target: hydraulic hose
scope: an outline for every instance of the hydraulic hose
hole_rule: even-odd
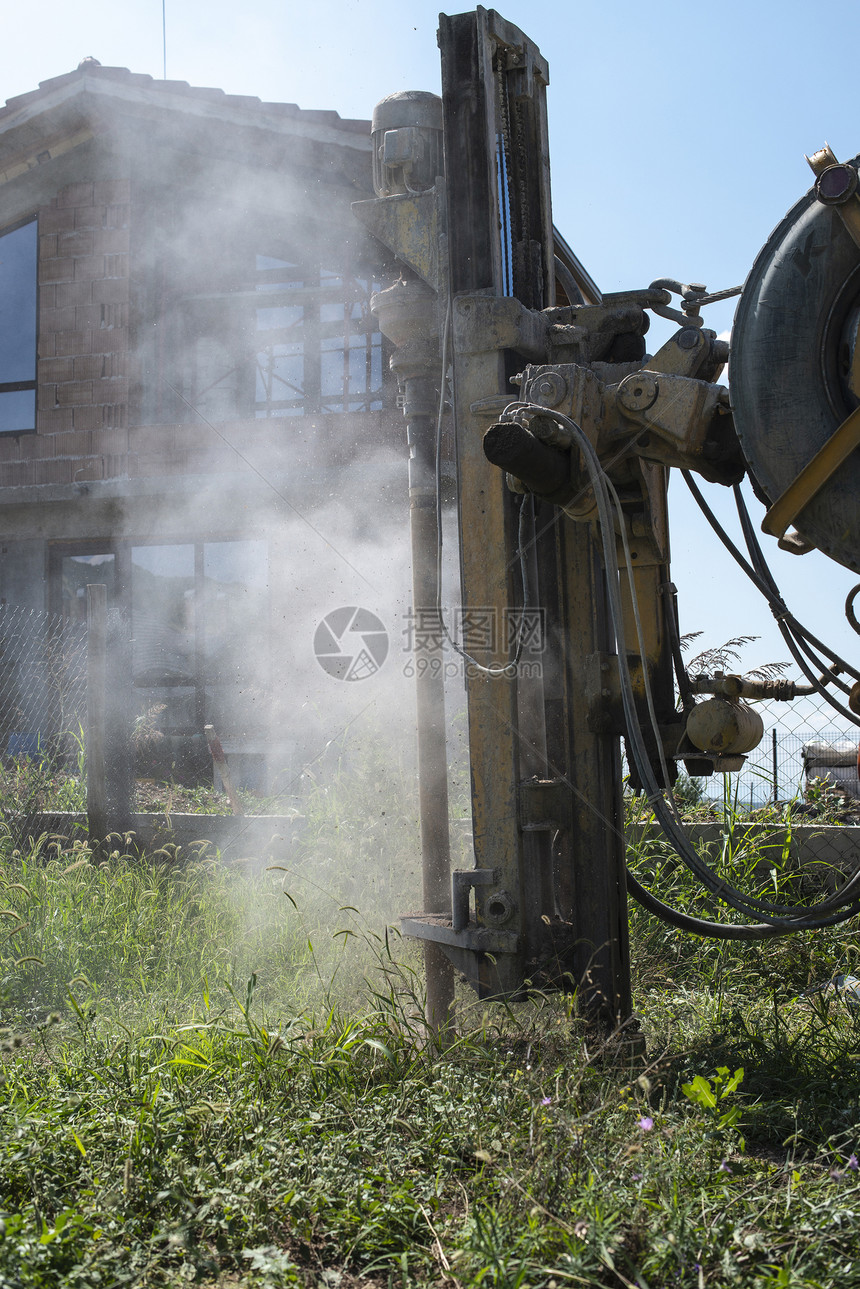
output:
[[[690,918],[648,894],[650,910],[664,916],[658,909],[671,911],[676,926],[682,918],[686,929],[720,938],[753,939],[800,930],[816,929],[846,920],[860,911],[860,871],[847,882],[840,893],[813,906],[784,906],[745,895],[717,876],[691,846],[655,779],[642,737],[625,649],[623,615],[616,567],[615,533],[606,478],[594,448],[578,424],[567,416],[542,406],[520,403],[512,412],[513,416],[538,415],[554,419],[571,434],[584,460],[595,495],[604,561],[608,601],[618,655],[620,688],[629,749],[650,804],[664,832],[683,861],[707,890],[744,916],[762,916],[766,922],[731,926]],[[632,877],[631,892],[637,900],[644,888]],[[762,588],[768,599],[773,595],[762,580]],[[755,582],[761,581],[751,568]]]

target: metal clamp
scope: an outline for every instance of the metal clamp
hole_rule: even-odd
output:
[[[686,301],[705,295],[707,288],[702,284],[684,284],[674,279],[662,278],[650,283],[650,289],[664,291],[681,296],[683,312],[662,304],[655,304],[650,306],[655,314],[684,326],[702,326],[702,321],[697,312],[698,305],[692,306],[687,312]]]
[[[673,279],[656,279],[651,285],[651,289],[659,289],[681,296],[681,311],[659,304],[650,306],[657,315],[679,323],[684,326],[702,327],[702,320],[698,312],[702,306],[740,295],[743,289],[742,285],[713,292],[708,292],[704,284],[685,284]]]

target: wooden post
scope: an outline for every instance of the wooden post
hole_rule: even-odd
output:
[[[87,585],[87,710],[86,758],[88,831],[91,842],[102,841],[107,834],[107,801],[105,771],[106,720],[106,687],[107,643],[106,622],[107,588],[104,584]]]
[[[244,816],[244,810],[234,787],[224,751],[213,725],[207,723],[204,727],[204,732],[212,759],[213,764],[221,779],[223,787],[231,805],[233,816]]]

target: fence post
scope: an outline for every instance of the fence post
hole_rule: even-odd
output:
[[[773,777],[773,798],[774,804],[778,804],[778,765],[777,742],[777,734],[775,726],[772,730],[772,755]]]
[[[103,840],[107,833],[107,804],[105,772],[106,714],[106,677],[107,643],[106,622],[107,590],[104,584],[93,584],[86,587],[87,605],[87,722],[86,753],[88,830],[91,843]]]
[[[134,780],[130,706],[132,682],[131,639],[129,619],[119,606],[112,606],[106,613],[106,652],[105,667],[106,689],[105,714],[105,786],[108,832],[128,834],[132,826],[131,812]]]

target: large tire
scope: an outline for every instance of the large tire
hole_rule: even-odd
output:
[[[860,250],[848,233],[836,209],[819,203],[812,190],[785,216],[759,254],[745,284],[733,328],[730,367],[731,396],[736,428],[754,480],[773,504],[857,404],[845,383],[845,367],[849,357],[845,341],[848,316],[860,301]],[[838,562],[860,574],[860,451],[854,453],[800,514],[794,524],[801,536]]]

